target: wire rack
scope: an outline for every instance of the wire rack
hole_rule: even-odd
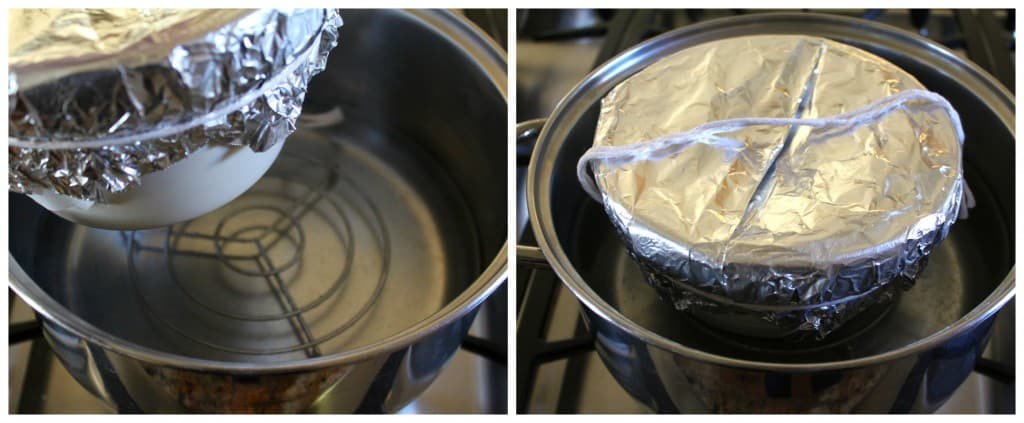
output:
[[[212,213],[194,220],[162,229],[163,236],[154,236],[154,231],[121,232],[127,247],[130,280],[148,313],[174,332],[192,342],[226,352],[248,355],[274,355],[302,351],[308,357],[322,356],[321,345],[349,330],[367,314],[380,295],[388,275],[391,250],[387,228],[378,209],[364,192],[338,169],[314,159],[287,153],[279,161],[290,161],[290,165],[276,166],[257,186],[225,208],[227,213]],[[291,345],[256,348],[231,344],[224,340],[213,340],[161,313],[143,287],[151,283],[137,265],[142,254],[162,256],[167,274],[175,287],[188,301],[182,308],[196,306],[223,320],[220,324],[272,324],[287,320],[295,339]],[[329,329],[310,324],[306,316],[319,308],[331,307],[328,301],[341,294],[352,273],[354,251],[365,246],[357,246],[353,226],[371,230],[380,261],[378,277],[370,295],[358,305],[356,311]],[[303,222],[314,213],[326,221],[343,251],[340,275],[332,280],[317,281],[318,296],[300,305],[292,292],[292,283],[303,263],[307,246],[307,234]],[[250,296],[239,294],[237,298],[213,298],[194,291],[195,281],[186,285],[180,268],[194,258],[211,260],[218,265],[219,272],[204,272],[203,283],[226,283],[229,276],[264,282],[265,288],[256,293],[257,298],[272,296],[279,307],[276,311],[242,312]],[[311,169],[322,174],[318,182],[311,183],[307,174]],[[196,225],[210,227],[210,219],[216,219],[215,230],[195,229]],[[282,187],[269,192],[259,187],[268,183]],[[271,250],[285,253],[271,255]]]

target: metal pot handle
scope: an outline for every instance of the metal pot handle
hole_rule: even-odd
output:
[[[517,265],[525,266],[533,269],[550,270],[551,267],[540,248],[536,246],[531,246],[517,245],[516,249]]]
[[[546,118],[538,118],[518,123],[516,127],[516,144],[517,166],[527,167],[537,139],[546,122]]]
[[[517,166],[528,167],[535,144],[546,122],[546,118],[539,118],[518,123],[516,127],[516,144]],[[516,249],[517,263],[526,267],[534,269],[550,270],[550,266],[539,247],[535,246],[523,245],[517,244]]]

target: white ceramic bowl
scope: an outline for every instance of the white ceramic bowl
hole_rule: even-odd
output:
[[[110,194],[108,203],[99,203],[77,199],[54,193],[29,194],[32,199],[50,211],[70,221],[92,227],[120,230],[148,229],[187,221],[212,211],[226,204],[243,193],[256,183],[269,168],[281,151],[284,140],[265,152],[257,153],[245,146],[208,145],[164,170],[143,175],[141,185],[120,193]]]

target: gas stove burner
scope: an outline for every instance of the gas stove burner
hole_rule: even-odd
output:
[[[321,345],[350,329],[364,317],[380,295],[389,271],[390,247],[384,219],[366,194],[339,170],[309,158],[288,153],[276,167],[251,190],[222,209],[191,221],[160,230],[124,232],[131,280],[148,313],[180,337],[209,348],[241,355],[280,355],[301,351],[308,357],[322,356]],[[344,295],[354,267],[374,266],[379,269],[373,290],[355,303],[347,303],[345,308],[353,311],[343,318],[325,319],[325,313],[334,316],[337,298]],[[171,294],[170,289],[184,296],[187,301],[160,302]],[[359,248],[370,249],[373,254],[354,254]],[[249,334],[253,337],[239,337],[236,333]],[[369,237],[373,245],[363,246]]]

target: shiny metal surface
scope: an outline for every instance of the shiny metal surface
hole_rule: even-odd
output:
[[[12,13],[10,31],[18,32],[9,78],[9,145],[11,190],[27,193],[53,193],[84,200],[106,202],[113,195],[141,185],[142,175],[166,169],[209,144],[245,146],[256,152],[266,151],[293,133],[310,78],[324,69],[329,51],[336,45],[341,19],[333,9],[226,11],[133,11],[94,9],[24,9]]]
[[[679,309],[700,314],[705,322],[726,330],[754,337],[825,337],[860,311],[893,296],[892,284],[909,288],[932,247],[943,240],[956,219],[962,194],[961,150],[957,112],[943,110],[941,97],[926,101],[910,95],[932,96],[913,77],[887,61],[861,49],[821,38],[799,35],[751,35],[702,43],[665,56],[617,85],[602,100],[593,146],[577,165],[585,189],[593,182],[585,172],[591,168],[598,192],[590,192],[604,207],[625,245],[641,263],[650,284]],[[727,124],[746,118],[780,118],[809,123],[817,119],[834,120],[824,127],[777,124]],[[913,98],[877,114],[886,99]],[[850,116],[851,124],[840,123],[837,116]]]
[[[579,414],[645,414],[655,412],[631,395],[618,383],[597,352],[591,352],[577,354],[568,359],[546,364],[540,371],[533,394],[527,404],[529,414],[565,413],[565,409],[560,409],[564,397],[576,394],[576,400],[571,407],[572,412]],[[976,370],[954,392],[946,403],[936,410],[935,414],[1010,414],[1014,412],[1013,384],[993,378]],[[552,341],[571,338],[582,314],[581,306],[571,292],[562,285],[557,293],[558,302],[553,313],[548,339]],[[1010,302],[997,316],[992,328],[987,347],[983,356],[1004,363],[1012,363],[1013,345],[1006,345],[1005,341],[1013,342],[1014,334],[1013,327],[1014,323],[1013,302]],[[583,369],[576,373],[569,369],[577,365]]]
[[[41,315],[48,340],[69,372],[86,388],[120,410],[162,411],[333,412],[397,411],[427,387],[459,347],[481,303],[505,278],[505,99],[503,54],[474,28],[447,11],[346,11],[345,41],[334,51],[325,73],[313,81],[304,109],[309,125],[292,136],[280,158],[255,188],[227,206],[186,224],[162,230],[122,233],[78,227],[51,215],[21,195],[11,195],[11,286]],[[323,116],[341,117],[341,122],[328,122]],[[424,72],[404,72],[407,65]]]
[[[529,156],[533,149],[537,138],[545,123],[545,119],[534,119],[524,122],[518,123],[516,129],[517,136],[516,141],[516,146],[517,158]],[[517,171],[516,230],[517,238],[521,237],[527,226],[529,219],[529,215],[525,205],[527,205],[525,184],[526,180],[526,166],[517,162]]]
[[[9,413],[14,414],[99,414],[119,411],[91,394],[80,385],[54,356],[44,339],[9,346],[10,367]],[[461,348],[453,356],[438,376],[422,394],[396,412],[400,414],[444,413],[503,413],[505,409],[505,369],[503,365]],[[492,295],[482,306],[468,333],[473,336],[496,340],[505,324],[505,315],[501,309],[505,299],[498,295]],[[23,302],[15,298],[11,311],[11,323],[33,320],[35,313]],[[316,412],[312,409],[305,412]]]
[[[10,40],[9,61],[18,88],[25,89],[82,71],[104,70],[116,63],[132,66],[158,61],[180,44],[196,40],[218,44],[224,40],[203,39],[213,31],[232,32],[224,27],[257,11],[241,9],[204,10],[198,9],[31,9],[12,9],[8,17],[8,28]],[[256,13],[278,16],[278,11],[264,11]],[[233,31],[250,29],[244,24]],[[250,22],[258,21],[259,17],[251,18]]]
[[[583,304],[589,330],[595,334],[598,353],[618,382],[635,397],[655,411],[924,412],[936,410],[965,379],[985,344],[993,317],[1013,295],[1013,224],[1013,97],[980,70],[927,40],[868,22],[831,16],[778,14],[717,20],[686,27],[634,47],[595,71],[561,102],[542,132],[529,171],[529,207],[538,243],[554,270]],[[824,344],[786,345],[702,331],[696,322],[681,323],[671,305],[658,302],[651,292],[636,288],[644,283],[597,205],[587,200],[575,179],[575,161],[592,142],[599,100],[611,87],[663,55],[705,41],[752,33],[799,33],[835,39],[876,53],[911,73],[928,88],[941,94],[965,113],[965,178],[979,200],[969,219],[954,226],[949,239],[940,245],[916,288],[890,309],[867,314],[869,320],[857,319]]]

